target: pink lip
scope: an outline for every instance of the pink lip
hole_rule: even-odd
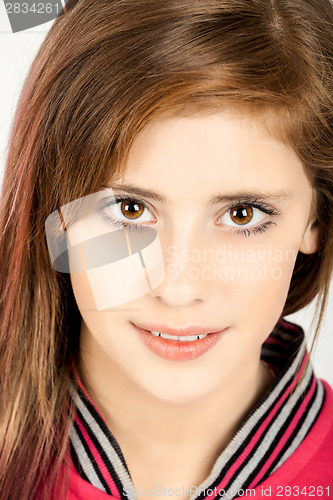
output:
[[[192,341],[181,341],[165,339],[161,337],[157,337],[148,330],[138,327],[132,323],[137,332],[139,333],[145,345],[154,353],[162,358],[177,361],[187,361],[198,358],[217,344],[223,334],[227,332],[228,328],[210,334],[203,339],[199,339]],[[177,335],[200,335],[207,332],[200,329],[201,333],[197,333],[198,328],[195,333],[186,329],[186,333],[177,333]],[[175,333],[168,333],[163,331],[160,333],[165,333],[169,335],[176,335]],[[161,331],[156,328],[154,325],[153,331]],[[184,330],[177,330],[177,332],[184,332]],[[176,330],[172,329],[173,332]]]

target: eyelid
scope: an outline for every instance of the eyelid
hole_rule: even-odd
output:
[[[240,198],[236,200],[231,202],[227,205],[227,206],[225,210],[227,211],[240,205],[244,206],[248,206],[257,208],[265,212],[266,213],[274,215],[280,215],[279,211],[269,204],[263,199],[257,198],[243,198],[245,199]]]

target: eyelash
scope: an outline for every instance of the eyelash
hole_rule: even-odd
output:
[[[121,230],[127,229],[129,230],[142,230],[145,226],[141,224],[128,223],[123,221],[120,221],[110,218],[103,210],[122,201],[131,201],[138,202],[144,206],[149,211],[149,207],[141,200],[127,196],[117,195],[113,203],[106,203],[102,208],[103,212],[102,216],[104,221]],[[277,216],[281,213],[262,202],[260,202],[256,199],[250,200],[241,200],[241,199],[234,203],[227,208],[226,212],[228,212],[232,209],[240,205],[246,207],[256,208],[266,214],[273,216]],[[227,230],[238,235],[242,235],[246,237],[256,234],[263,234],[270,225],[276,225],[275,221],[267,221],[259,225],[242,229],[229,229]]]

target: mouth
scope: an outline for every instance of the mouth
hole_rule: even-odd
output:
[[[148,349],[162,358],[177,361],[185,361],[197,358],[212,348],[226,332],[228,328],[218,330],[205,327],[191,326],[182,329],[176,328],[172,328],[161,325],[138,325],[131,323],[138,333]]]

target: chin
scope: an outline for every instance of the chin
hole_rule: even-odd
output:
[[[171,392],[155,395],[154,396],[155,398],[159,398],[159,399],[167,404],[178,405],[184,405],[194,403],[196,402],[204,396],[203,394],[192,394],[181,392],[183,393],[177,392],[179,391],[175,392],[169,391]]]
[[[213,391],[213,387],[205,387],[202,381],[196,382],[192,377],[188,377],[188,380],[183,380],[181,384],[179,380],[168,381],[170,383],[159,383],[155,386],[149,385],[143,389],[150,394],[154,399],[158,399],[168,404],[181,405],[194,403],[203,398]]]

